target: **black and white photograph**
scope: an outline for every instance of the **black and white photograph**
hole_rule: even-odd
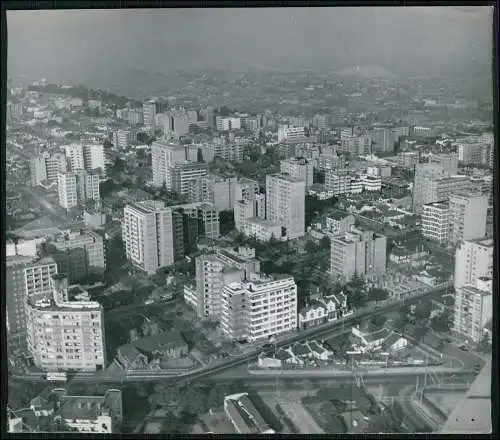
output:
[[[494,194],[496,175],[494,111],[495,103],[494,7],[485,3],[456,6],[329,6],[207,7],[119,8],[97,7],[94,1],[91,9],[7,9],[4,44],[7,53],[5,99],[5,288],[5,431],[49,438],[55,433],[80,434],[92,439],[104,434],[151,436],[281,434],[361,435],[366,434],[492,434],[493,318],[495,289]]]

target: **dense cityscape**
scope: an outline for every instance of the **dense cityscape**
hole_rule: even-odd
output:
[[[162,74],[163,89],[147,82],[130,86],[132,98],[84,85],[57,83],[49,78],[22,85],[16,76],[8,79],[6,178],[6,312],[8,364],[8,432],[52,432],[164,434],[229,434],[490,433],[493,298],[493,175],[495,156],[491,87],[473,89],[457,78],[439,77],[399,78],[375,64],[322,72],[236,72],[205,70]]]

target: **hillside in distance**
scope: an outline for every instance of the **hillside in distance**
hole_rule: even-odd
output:
[[[379,65],[373,64],[368,64],[370,65],[354,66],[338,70],[334,72],[335,75],[340,76],[345,76],[356,77],[362,79],[373,79],[377,78],[392,79],[396,79],[395,75],[383,67]]]

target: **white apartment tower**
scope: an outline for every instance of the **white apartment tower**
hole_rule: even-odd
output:
[[[104,175],[105,173],[105,162],[104,147],[102,143],[84,143],[83,148],[84,163],[86,171],[91,171],[99,169],[99,172]]]
[[[29,165],[30,170],[31,186],[35,187],[40,185],[41,182],[47,180],[47,176],[45,159],[41,156],[36,156],[38,157],[31,158]]]
[[[467,341],[479,342],[483,335],[483,329],[493,317],[493,296],[492,298],[493,286],[492,279],[487,277],[478,277],[475,285],[465,286],[457,290],[455,302],[454,327],[454,331],[464,338]]]
[[[72,370],[81,371],[103,371],[106,367],[104,337],[103,308],[98,302],[91,301],[87,292],[80,285],[68,286],[67,279],[61,275],[54,275],[51,280],[51,294],[41,298],[34,298],[28,299],[27,311],[28,319],[28,329],[27,334],[28,348],[32,355],[35,365],[44,371],[53,372]]]
[[[167,189],[172,189],[172,182],[173,168],[177,164],[186,162],[186,155],[185,148],[183,145],[171,143],[164,141],[154,141],[151,148],[152,160],[153,184],[160,187],[164,184],[166,185]]]
[[[156,104],[154,100],[150,100],[143,103],[143,111],[144,125],[146,130],[148,134],[152,136],[155,132],[156,122]]]
[[[447,242],[449,238],[450,222],[450,216],[449,201],[440,201],[437,202],[422,205],[422,217],[421,221],[423,237],[436,242],[441,243]]]
[[[186,285],[184,289],[184,296],[186,303],[190,304],[196,312],[198,317],[202,319],[220,320],[222,303],[222,290],[224,286],[235,282],[239,282],[244,279],[252,273],[258,273],[260,269],[259,261],[255,259],[255,249],[240,248],[236,250],[230,249],[217,249],[215,253],[199,256],[196,260],[196,287],[192,288]]]
[[[489,238],[487,239],[482,239],[463,241],[457,249],[455,256],[455,269],[454,286],[456,291],[465,285],[472,286],[476,285],[478,277],[487,277],[491,278],[493,275],[493,239]]]
[[[83,145],[78,143],[74,143],[64,147],[65,151],[66,158],[69,165],[70,170],[74,172],[74,171],[81,170],[85,169],[85,164],[83,150]]]
[[[153,201],[145,201],[125,206],[124,211],[124,217],[122,221],[122,234],[126,252],[126,256],[128,260],[148,274],[154,274],[159,268],[173,264],[174,260],[173,229],[172,210],[166,207],[163,202]]]
[[[100,200],[100,190],[99,186],[100,180],[100,176],[98,172],[89,172],[80,170],[75,173],[76,177],[77,196],[78,200],[84,205],[88,199],[97,201]]]
[[[306,188],[312,187],[313,181],[313,163],[305,158],[289,158],[280,162],[280,169],[281,173],[285,173],[290,175],[290,176],[302,179],[306,182]]]
[[[297,287],[293,277],[286,275],[271,277],[267,277],[256,275],[251,275],[248,280],[237,282],[224,286],[222,293],[222,307],[221,326],[223,334],[227,337],[234,340],[246,340],[250,341],[265,340],[271,337],[297,330]]]
[[[68,210],[78,206],[77,181],[76,175],[71,173],[58,173],[58,187],[59,205],[64,208]]]
[[[470,240],[484,238],[486,234],[486,225],[488,205],[488,196],[486,195],[462,191],[452,194],[449,199],[450,219],[450,242],[457,243],[463,240]]]
[[[284,234],[289,239],[293,239],[305,236],[305,181],[285,174],[266,175],[266,215],[267,219],[281,226],[284,230]]]

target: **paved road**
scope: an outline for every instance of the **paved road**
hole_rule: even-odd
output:
[[[173,306],[181,302],[182,298],[180,297],[162,301],[158,301],[148,305],[142,304],[133,304],[124,306],[110,310],[104,310],[105,318],[105,322],[111,322],[115,320],[120,320],[127,316],[142,312],[151,309],[155,309],[162,306]]]
[[[390,311],[399,309],[400,305],[403,301],[395,300],[376,307],[372,307],[368,309],[363,309],[343,319],[324,324],[313,328],[292,334],[276,342],[276,347],[281,347],[296,342],[320,337],[342,329],[346,325],[352,326],[360,323],[370,317],[378,315],[382,315]],[[236,359],[230,359],[203,370],[182,375],[177,374],[177,382],[190,381],[198,380],[245,364],[252,360],[256,359],[260,350],[257,349]],[[96,383],[103,382],[124,381],[143,381],[147,380],[154,381],[163,378],[169,378],[173,374],[151,372],[143,377],[136,375],[124,377],[106,377],[103,375],[92,374],[92,378],[84,373],[78,373],[73,376],[73,380],[78,380],[81,378],[83,381]],[[409,304],[420,301],[424,298],[429,298],[434,296],[438,296],[446,289],[440,288],[427,291],[420,295],[405,300],[405,303]],[[13,375],[17,380],[38,381],[42,379],[41,374],[37,377],[32,375]]]

